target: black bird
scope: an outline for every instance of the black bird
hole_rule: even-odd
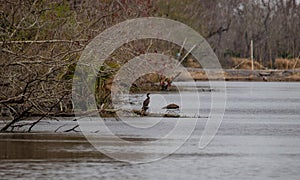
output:
[[[166,106],[161,109],[179,109],[179,106],[175,104],[170,104]]]
[[[150,96],[149,98],[150,93],[147,93],[147,97],[144,101],[143,104],[142,109],[144,112],[148,110],[149,106],[148,108],[150,101]]]

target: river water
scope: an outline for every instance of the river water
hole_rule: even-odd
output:
[[[180,113],[187,117],[179,120],[187,124],[196,122],[193,133],[189,138],[179,149],[163,158],[149,163],[133,164],[126,162],[121,162],[111,158],[100,152],[86,140],[83,134],[74,132],[66,133],[60,133],[65,129],[72,127],[77,122],[61,118],[60,121],[43,121],[35,128],[33,133],[16,133],[0,134],[0,179],[90,179],[237,179],[298,179],[300,175],[300,83],[273,82],[226,82],[226,106],[223,120],[214,139],[203,149],[199,149],[199,141],[210,115],[211,101],[211,93],[223,93],[217,87],[210,92],[207,82],[197,82],[196,87],[188,83],[176,83],[182,92],[151,93],[150,112],[165,112],[160,108],[168,103],[176,103],[182,106]],[[159,118],[151,117],[145,118],[136,117],[123,119],[130,123],[143,125],[156,124],[156,128],[140,128],[133,130],[113,118],[105,119],[105,124],[117,135],[128,141],[154,141],[166,135],[172,128],[177,119],[171,118]],[[100,147],[116,151],[120,155],[133,157],[141,154],[127,154],[132,150],[104,136],[97,139],[102,142]],[[144,99],[144,95],[129,95],[130,103],[123,106],[136,108],[140,106],[140,102]],[[169,145],[164,144],[152,147],[151,154],[146,152],[141,156],[150,157],[154,154],[161,154]],[[197,92],[200,98],[200,110],[198,107],[195,98]],[[169,140],[174,142],[183,141],[180,137]],[[92,130],[94,134],[99,134],[96,127]],[[184,103],[180,102],[180,98],[184,98]],[[53,133],[56,129],[58,133]]]

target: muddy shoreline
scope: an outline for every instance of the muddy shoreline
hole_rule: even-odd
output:
[[[188,70],[190,74],[195,81],[203,81],[212,80],[216,81],[220,80],[233,81],[256,81],[261,82],[259,81],[281,82],[300,82],[300,69],[294,70],[245,70],[229,69],[225,69],[221,71],[216,70],[212,70],[208,71],[211,73],[211,76],[208,80],[207,73],[202,69],[193,68]],[[188,75],[183,75],[183,78],[180,80],[184,80],[184,77]]]

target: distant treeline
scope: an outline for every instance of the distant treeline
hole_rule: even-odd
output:
[[[211,44],[225,68],[230,68],[230,62],[227,57],[235,57],[246,58],[250,57],[250,41],[254,40],[254,55],[255,59],[268,68],[274,68],[274,63],[276,58],[292,59],[300,56],[300,6],[299,1],[295,0],[196,0],[172,0],[168,1],[161,0],[155,1],[159,11],[158,15],[178,20],[191,26],[203,35]]]

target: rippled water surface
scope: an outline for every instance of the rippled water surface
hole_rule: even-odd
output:
[[[187,116],[181,120],[187,125],[195,120],[191,117],[198,117],[195,129],[188,141],[175,152],[160,160],[151,163],[135,164],[120,162],[110,158],[99,152],[89,143],[81,133],[52,133],[59,127],[65,128],[77,125],[75,121],[61,119],[60,121],[45,121],[35,128],[35,133],[16,133],[0,134],[0,179],[11,179],[15,178],[26,179],[84,179],[211,179],[299,179],[300,173],[300,83],[227,82],[227,100],[224,118],[217,134],[211,143],[204,149],[198,149],[200,137],[210,114],[211,100],[211,92],[202,89],[207,89],[209,84],[202,82],[197,82],[197,88],[193,87],[188,83],[178,83],[181,93],[170,92],[166,93],[152,93],[150,112],[165,112],[160,108],[168,103],[176,103],[182,106],[180,114]],[[126,141],[145,142],[154,141],[166,135],[174,126],[177,119],[169,118],[126,118],[126,122],[141,125],[155,125],[154,128],[131,128],[114,119],[106,119],[106,126]],[[104,147],[125,156],[149,157],[155,154],[160,154],[171,144],[182,140],[179,133],[178,138],[170,139],[169,143],[154,147],[152,152],[132,155],[129,148],[119,152],[119,144],[115,144],[113,140],[107,137],[98,138]],[[141,101],[145,98],[144,95],[129,95],[130,103],[123,105],[126,107],[139,108]],[[100,133],[95,125],[90,125],[96,134]],[[199,101],[194,100],[199,90]],[[216,88],[213,93],[223,93]],[[181,103],[180,98],[185,100]]]

